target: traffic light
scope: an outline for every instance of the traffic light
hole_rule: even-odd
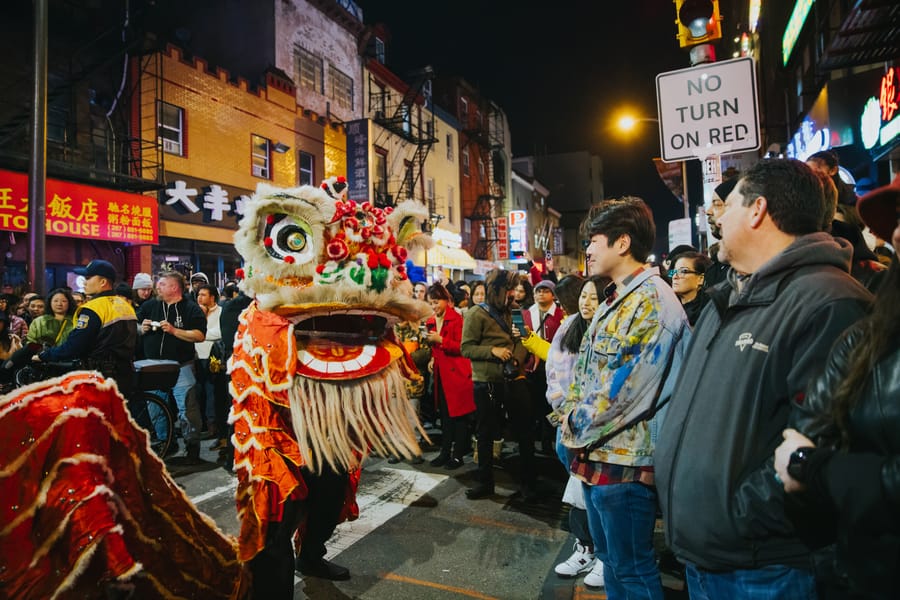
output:
[[[682,48],[711,42],[722,38],[721,23],[718,0],[674,0],[676,11],[676,22],[678,29],[678,36],[679,43]]]

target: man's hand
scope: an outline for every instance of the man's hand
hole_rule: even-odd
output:
[[[141,329],[143,333],[149,332],[152,327],[152,321],[149,319],[144,319],[141,324]]]
[[[512,358],[512,351],[504,347],[498,346],[496,347],[492,347],[491,351],[494,356],[500,360],[504,362]]]
[[[177,329],[174,325],[169,322],[164,320],[165,321],[160,321],[160,328],[163,332],[168,334],[175,335],[175,330]]]

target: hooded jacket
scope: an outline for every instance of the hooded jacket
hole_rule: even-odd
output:
[[[751,569],[776,564],[809,569],[809,550],[801,543],[785,514],[783,488],[774,478],[773,456],[795,402],[802,402],[807,383],[824,362],[833,343],[846,328],[864,315],[872,296],[849,275],[851,245],[822,232],[801,236],[747,279],[738,293],[735,276],[710,290],[711,300],[699,319],[660,434],[656,450],[656,478],[669,546],[680,559],[692,562],[701,568],[716,571]]]

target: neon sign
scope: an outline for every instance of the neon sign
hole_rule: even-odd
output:
[[[786,66],[808,15],[815,0],[797,0],[783,35],[782,44],[783,64]]]
[[[877,97],[872,95],[867,101],[860,118],[860,131],[862,144],[866,150],[879,150],[887,146],[900,135],[900,114],[898,110],[900,102],[900,67],[894,66],[888,69],[881,79]]]

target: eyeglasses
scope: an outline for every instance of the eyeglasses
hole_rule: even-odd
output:
[[[679,269],[673,269],[668,271],[669,277],[684,276],[690,274],[695,274],[699,275],[700,273],[696,271],[685,268],[681,268]]]

